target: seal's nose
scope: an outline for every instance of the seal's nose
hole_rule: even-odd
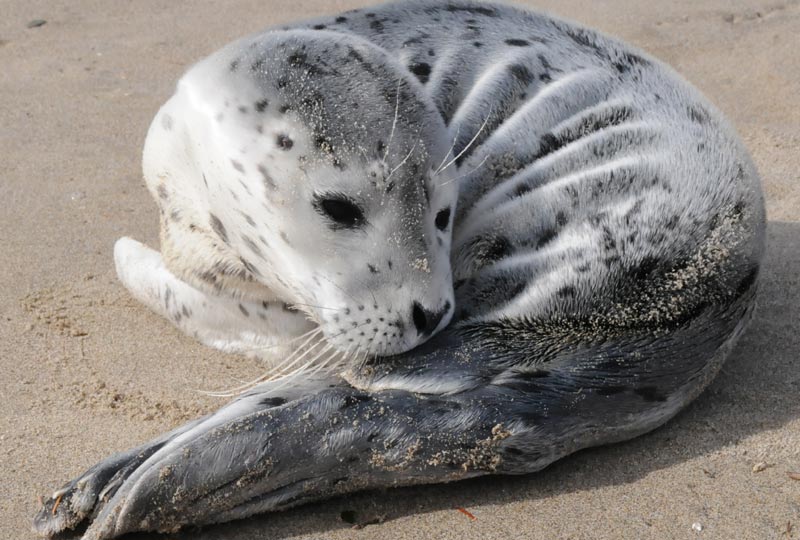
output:
[[[435,312],[426,309],[418,302],[413,302],[412,313],[412,318],[415,326],[418,332],[421,336],[427,336],[431,334],[435,331],[439,324],[451,308],[451,303],[447,300],[441,310]]]

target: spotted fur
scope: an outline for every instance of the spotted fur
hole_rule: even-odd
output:
[[[85,537],[98,540],[140,530],[172,531],[184,525],[222,522],[359,489],[457,480],[490,473],[513,474],[533,472],[578,449],[628,439],[660,426],[703,390],[717,372],[752,313],[764,240],[764,207],[757,174],[745,149],[717,110],[663,63],[614,39],[543,14],[468,0],[416,0],[349,12],[273,30],[238,41],[191,69],[152,126],[144,159],[147,182],[162,210],[162,256],[124,239],[115,254],[122,279],[144,301],[180,324],[200,316],[206,322],[182,327],[212,331],[215,320],[185,299],[228,301],[229,341],[234,351],[254,348],[235,331],[262,313],[272,325],[286,315],[286,333],[301,334],[296,306],[314,319],[335,349],[348,346],[336,337],[341,328],[369,353],[326,371],[263,383],[213,414],[99,464],[52,495],[34,522],[46,536],[91,521]],[[368,203],[389,202],[341,223],[322,240],[311,234],[321,226],[313,191],[325,183],[349,197],[358,186]],[[366,328],[400,335],[377,341],[359,334]],[[335,304],[332,314],[318,307],[320,298]],[[266,309],[270,301],[289,304],[291,309]],[[347,234],[361,234],[359,243],[347,244]]]

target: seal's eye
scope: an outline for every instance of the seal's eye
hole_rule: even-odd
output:
[[[348,228],[358,228],[364,225],[365,219],[362,211],[354,201],[346,196],[338,194],[315,195],[314,205],[317,211],[324,216],[332,221],[331,228],[335,229]]]
[[[435,221],[436,228],[442,231],[446,230],[449,224],[451,211],[449,207],[439,211],[436,216]]]

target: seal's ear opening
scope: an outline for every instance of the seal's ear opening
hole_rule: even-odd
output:
[[[355,229],[363,227],[366,222],[363,211],[355,201],[346,195],[339,193],[314,194],[313,205],[317,212],[330,221],[329,227],[334,230],[345,229]]]

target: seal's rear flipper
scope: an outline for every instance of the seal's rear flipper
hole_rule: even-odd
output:
[[[86,520],[96,514],[131,474],[138,467],[159,450],[169,441],[197,425],[207,418],[202,418],[188,423],[141,446],[112,455],[88,470],[77,478],[67,483],[48,497],[33,520],[33,530],[39,535],[49,537],[65,531],[77,528]]]
[[[260,302],[235,299],[229,296],[211,294],[196,288],[177,277],[168,269],[159,253],[132,239],[124,237],[115,242],[114,257],[118,277],[133,296],[154,312],[166,318],[185,333],[208,345],[227,352],[243,353],[262,358],[271,359],[283,352],[279,347],[313,328],[302,313],[290,310],[281,302]]]

